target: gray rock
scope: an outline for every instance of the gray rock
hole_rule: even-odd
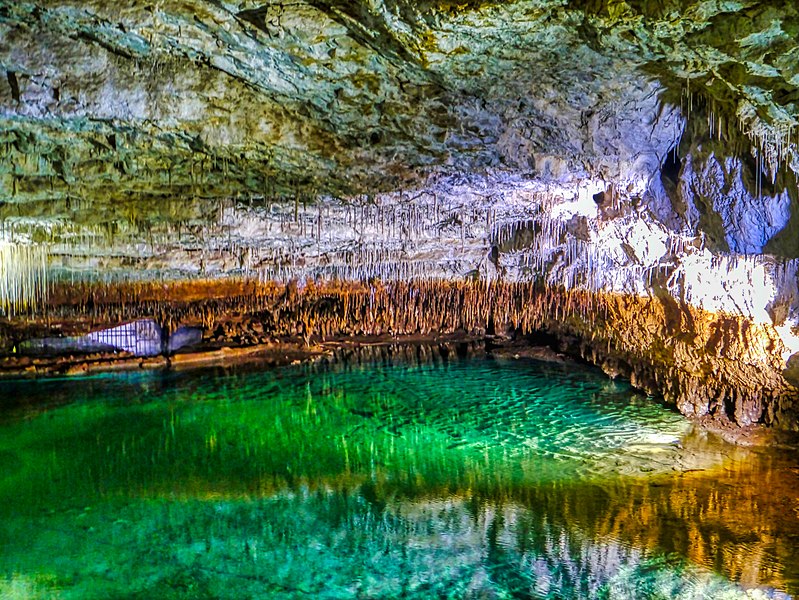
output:
[[[202,329],[198,327],[181,326],[169,336],[167,348],[167,353],[172,354],[181,349],[188,348],[199,344],[202,340]]]

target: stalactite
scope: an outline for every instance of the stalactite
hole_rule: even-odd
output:
[[[48,259],[49,255],[47,247],[43,245],[24,244],[0,242],[0,310],[9,317],[15,314],[34,312],[44,305],[47,299],[48,289]]]

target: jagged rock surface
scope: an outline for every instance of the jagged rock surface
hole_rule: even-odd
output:
[[[160,195],[323,192],[350,193],[418,184],[432,171],[507,169],[550,180],[599,174],[611,181],[631,172],[655,173],[675,135],[665,126],[660,99],[677,102],[684,88],[703,93],[716,109],[698,117],[726,120],[725,135],[733,135],[735,122],[762,137],[776,154],[799,113],[796,95],[799,73],[795,35],[799,22],[796,8],[765,1],[730,3],[674,1],[653,3],[591,1],[567,5],[555,0],[519,0],[511,3],[321,2],[258,5],[252,2],[78,2],[63,0],[56,2],[0,2],[0,61],[7,75],[0,82],[0,107],[6,144],[3,190],[18,197]]]

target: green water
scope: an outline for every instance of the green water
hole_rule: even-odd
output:
[[[119,374],[82,379],[0,382],[0,598],[789,598],[799,592],[799,462],[789,454],[733,448],[692,428],[681,416],[586,367],[487,358],[441,361],[384,360],[366,364],[303,366],[270,371]]]

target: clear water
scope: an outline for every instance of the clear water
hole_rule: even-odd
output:
[[[0,598],[787,598],[799,594],[799,461],[787,454],[734,448],[691,428],[681,416],[588,368],[516,360],[472,359],[433,363],[382,362],[355,366],[293,367],[274,371],[117,374],[83,379],[0,382]]]

